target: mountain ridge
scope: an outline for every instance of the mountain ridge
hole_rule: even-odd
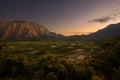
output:
[[[23,21],[10,21],[6,22],[0,22],[0,40],[3,41],[24,41],[29,40],[27,41],[32,40],[55,40],[53,39],[57,40],[55,39],[60,38],[64,37],[61,35],[59,35],[53,32],[51,32],[43,26],[39,24],[33,22]]]
[[[88,39],[97,39],[95,40],[100,39],[105,39],[109,38],[116,37],[120,36],[120,23],[115,23],[117,24],[111,24],[102,29],[97,31],[93,33],[88,35],[88,37],[87,35]]]
[[[70,40],[68,41],[72,40],[73,41],[86,40],[99,40],[108,39],[120,37],[120,23],[115,23],[117,24],[111,24],[102,29],[99,30],[95,32],[88,35],[76,35],[68,36],[66,40]]]
[[[4,22],[0,22],[0,41],[33,41],[48,40],[68,40],[66,41],[70,40],[68,41],[73,40],[71,41],[76,40],[95,40],[106,39],[114,37],[116,37],[120,36],[120,23],[115,24],[111,24],[102,29],[88,35],[75,35],[67,37],[64,36],[60,34],[57,34],[53,32],[51,32],[43,26],[39,24],[34,22],[22,21],[2,21]]]

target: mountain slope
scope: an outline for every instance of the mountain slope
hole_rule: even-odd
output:
[[[98,31],[87,36],[88,39],[104,39],[116,37],[120,36],[120,23],[116,23],[118,24],[111,24],[104,28],[105,29],[98,30]]]
[[[23,40],[21,41],[30,40],[53,40],[60,39],[64,36],[60,35],[59,35],[49,31],[44,27],[43,26],[36,23],[24,21],[15,21],[11,22],[0,22],[0,40],[3,41],[19,41]]]
[[[75,35],[67,37],[66,40],[73,41],[86,40],[96,40],[107,39],[120,37],[120,23],[116,23],[118,24],[111,24],[102,29],[88,35]]]

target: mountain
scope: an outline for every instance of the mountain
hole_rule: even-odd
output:
[[[95,40],[108,39],[120,37],[120,23],[116,23],[118,24],[111,24],[102,29],[88,35],[73,35],[66,38],[66,40],[70,41],[74,41],[85,40]]]
[[[85,37],[88,39],[93,39],[97,40],[102,39],[106,39],[110,38],[119,37],[120,35],[120,23],[116,23],[118,24],[111,24],[104,28],[105,29],[98,30],[98,31],[87,36]]]
[[[59,34],[53,33],[55,32],[51,32],[47,29],[41,25],[33,22],[21,21],[13,21],[9,22],[0,22],[0,41],[29,41],[34,40],[32,41],[37,40],[58,40],[63,38],[63,36]]]
[[[57,34],[53,32],[51,32],[43,26],[39,24],[33,22],[21,21],[11,21],[6,22],[0,22],[0,41],[32,41],[47,40],[65,40],[69,41],[73,40],[71,41],[78,40],[95,40],[106,39],[110,38],[119,37],[120,35],[120,23],[115,24],[111,24],[107,26],[103,29],[99,30],[94,33],[87,35],[77,35],[73,36],[65,37],[60,34]]]

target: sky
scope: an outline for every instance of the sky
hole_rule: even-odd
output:
[[[94,32],[107,26],[107,25],[116,23],[120,22],[120,0],[0,0],[0,21],[24,21],[35,22],[40,24],[44,26],[49,30],[52,32],[55,32],[59,34],[68,35],[85,33]]]

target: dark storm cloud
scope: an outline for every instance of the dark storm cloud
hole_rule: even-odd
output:
[[[107,17],[102,17],[93,19],[89,21],[90,23],[95,22],[103,23],[107,22],[111,20],[115,20],[115,18],[110,16],[105,16]]]

